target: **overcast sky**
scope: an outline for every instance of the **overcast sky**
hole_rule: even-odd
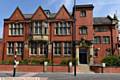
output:
[[[34,13],[36,9],[40,6],[42,6],[43,9],[48,9],[52,12],[57,12],[61,6],[62,5],[64,4],[68,10],[69,11],[71,12],[72,10],[74,0],[0,0],[0,37],[2,37],[3,29],[3,19],[5,18],[9,18],[10,16],[18,5],[19,7],[22,11],[23,13],[27,14]],[[120,19],[120,0],[77,0],[77,5],[84,4],[93,4],[94,6],[94,13],[93,15],[95,16],[99,16],[103,17],[108,15],[112,15],[111,16],[115,13]]]

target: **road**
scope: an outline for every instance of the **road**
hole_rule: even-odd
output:
[[[47,78],[47,80],[120,80],[120,74],[113,74],[115,73],[111,74],[107,74],[107,73],[102,74],[100,73],[101,74],[96,73],[98,74],[92,73],[93,74],[89,73],[77,73],[76,77],[72,74],[74,73],[55,73],[57,72],[53,73],[49,72],[43,73],[29,73],[21,72],[17,72],[16,75],[16,77],[19,77],[17,78],[22,77],[34,77]],[[0,77],[12,77],[12,72],[0,72]]]

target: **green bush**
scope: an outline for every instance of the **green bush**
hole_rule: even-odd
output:
[[[49,59],[45,59],[37,60],[33,59],[35,60],[31,60],[31,64],[38,64],[43,65],[45,61],[47,61],[49,65],[50,61]]]
[[[32,59],[31,64],[38,64],[36,65],[40,64],[43,64],[44,60],[33,60]]]
[[[13,61],[1,61],[0,64],[13,64]]]
[[[29,60],[25,59],[26,60],[22,60],[18,63],[21,64],[29,64]]]
[[[60,64],[63,65],[68,65],[68,60],[62,60]]]
[[[106,66],[120,66],[120,57],[116,56],[109,56],[105,57],[102,61],[104,63],[106,63]]]
[[[61,65],[68,65],[70,61],[73,63],[74,63],[74,59],[63,59],[60,64]]]

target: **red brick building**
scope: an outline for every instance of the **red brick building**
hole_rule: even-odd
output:
[[[71,13],[66,9],[64,5],[61,7],[57,13],[53,13],[48,10],[43,10],[42,7],[38,7],[38,9],[32,14],[25,14],[17,7],[16,9],[8,19],[4,19],[3,44],[2,60],[12,60],[16,49],[17,51],[17,58],[20,60],[31,58],[40,59],[49,58],[47,59],[52,60],[53,57],[53,62],[57,64],[61,62],[62,60],[69,59],[73,58],[72,48],[72,44],[73,38],[76,42],[76,56],[78,64],[87,64],[100,63],[103,58],[108,55],[112,52],[112,54],[119,54],[118,49],[118,20],[115,14],[113,18],[109,16],[105,17],[93,17],[93,10],[94,6],[90,4],[86,5],[76,5],[76,7],[72,10],[76,10]],[[76,19],[75,26],[74,25],[74,15]],[[75,33],[72,32],[75,31]]]

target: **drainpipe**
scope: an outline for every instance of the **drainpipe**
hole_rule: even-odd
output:
[[[111,54],[114,55],[114,51],[113,42],[113,33],[112,29],[114,28],[110,27],[110,31],[111,39]]]

